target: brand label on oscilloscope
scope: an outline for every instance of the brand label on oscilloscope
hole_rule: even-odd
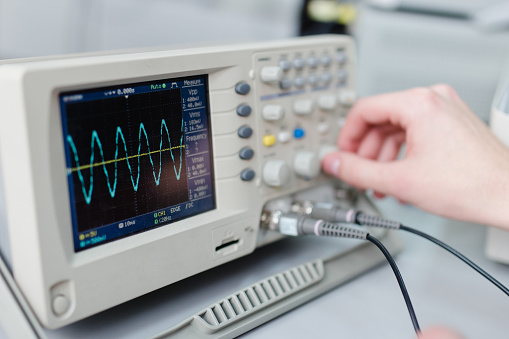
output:
[[[81,94],[77,94],[75,95],[65,96],[63,97],[63,101],[66,102],[78,101],[83,99],[83,95]]]

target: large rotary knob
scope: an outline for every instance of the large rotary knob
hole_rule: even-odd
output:
[[[309,179],[316,177],[320,171],[320,160],[318,156],[315,152],[305,151],[301,151],[296,154],[294,158],[293,164],[293,168],[296,174],[302,177]]]
[[[321,146],[318,151],[318,156],[320,163],[325,157],[325,156],[331,153],[337,152],[339,150],[337,146],[329,144],[327,144]]]
[[[285,161],[281,160],[270,160],[263,166],[262,176],[263,180],[268,186],[277,187],[283,186],[289,181],[291,171],[290,168]]]

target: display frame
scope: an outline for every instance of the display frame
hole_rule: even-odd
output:
[[[213,152],[208,74],[198,74],[189,76],[120,84],[87,89],[62,92],[58,93],[67,170],[72,226],[75,252],[81,251],[157,228],[207,212],[216,208],[214,181]],[[148,96],[149,100],[162,100],[161,96],[166,94],[171,96],[177,88],[179,92],[179,101],[174,103],[182,117],[180,148],[180,166],[178,176],[181,177],[183,173],[186,180],[186,197],[189,193],[189,199],[178,204],[168,205],[162,208],[154,209],[128,218],[118,219],[112,222],[94,227],[89,225],[85,231],[79,231],[79,216],[77,212],[80,195],[77,189],[75,173],[70,172],[73,161],[79,161],[79,148],[87,145],[76,146],[68,129],[75,128],[75,132],[82,133],[85,118],[83,111],[69,112],[71,108],[75,110],[82,106],[89,111],[110,103],[115,102],[115,109],[129,100],[132,104],[125,103],[127,110],[120,113],[127,115],[128,125],[132,125],[133,116],[131,112],[136,111],[135,105],[143,98]],[[198,166],[195,162],[197,158],[190,150],[190,145],[187,141],[187,136],[197,132],[196,127],[200,127],[205,125],[206,140],[199,142],[201,146],[209,156],[204,160],[204,168],[209,170],[206,174],[200,173],[201,180],[206,186],[209,197],[202,198],[198,197],[204,191],[196,192],[196,187],[192,187],[193,176],[187,172]],[[127,144],[131,144],[131,140],[122,136],[123,143],[126,153],[126,159],[117,160],[118,142],[116,146],[115,161],[102,159],[102,163],[108,163],[115,162],[115,174],[114,189],[122,191],[117,184],[117,162],[134,158],[138,161],[138,167],[136,188],[140,188],[140,159],[141,143],[139,146],[137,155],[127,156]],[[148,136],[146,131],[150,126],[144,126],[143,121],[152,121],[155,107],[151,106],[149,111],[142,105],[136,109],[142,111],[137,115],[144,115],[140,118],[138,142],[141,142],[141,130],[144,130],[148,149],[150,150],[149,139],[155,140]],[[94,186],[98,186],[97,179],[93,180],[93,168],[102,165],[81,163],[81,167],[90,169],[89,185],[88,198],[84,207],[82,202],[80,207],[90,213],[92,206],[85,206],[91,204]],[[91,147],[99,148],[102,158],[107,153],[105,143],[100,141],[100,133],[91,133]],[[164,122],[163,113],[160,113],[161,120],[161,133],[160,148],[163,143],[163,123],[168,134],[168,141],[171,145],[170,135],[174,130],[168,131],[168,124],[172,124],[167,116],[169,123]],[[106,201],[98,204],[111,214],[116,213],[112,208],[116,209],[118,204],[108,208]],[[80,120],[80,125],[76,128],[69,121],[71,114],[80,116],[74,118]],[[117,133],[123,134],[118,120],[123,119],[117,112],[113,124],[118,124]],[[108,120],[92,111],[92,118],[88,120],[102,119],[103,126]],[[161,177],[162,170],[161,156],[157,186],[166,178]],[[156,150],[148,153],[154,170],[152,154],[157,153],[162,156],[162,150]],[[197,115],[195,110],[201,110],[203,108],[205,115],[199,114],[199,120],[195,119]],[[102,166],[107,178],[108,166],[111,171],[111,164]],[[85,185],[84,175],[78,171],[81,184]],[[125,134],[132,135],[137,131],[127,129]],[[85,201],[87,197],[84,185],[82,189]],[[127,210],[135,209],[140,202],[136,203]],[[111,194],[111,181],[102,184],[108,185]],[[193,91],[195,86],[204,86],[199,90]],[[141,226],[136,226],[136,222],[146,222]],[[189,159],[194,163],[190,166],[186,166]],[[147,225],[151,220],[152,214],[154,217],[152,225]],[[199,84],[187,83],[198,80]],[[113,190],[112,199],[117,196]],[[198,201],[198,206],[194,205],[193,201]],[[199,121],[198,126],[191,123]],[[182,162],[185,167],[182,174]],[[203,150],[196,148],[203,155]],[[110,111],[103,114],[112,115]],[[160,107],[168,104],[161,103]],[[128,164],[130,172],[132,166]],[[160,98],[151,98],[158,95]],[[184,162],[182,155],[184,149]],[[87,134],[83,138],[87,140]],[[131,182],[133,173],[131,171]],[[134,188],[136,183],[132,182]],[[102,131],[106,130],[101,126]],[[199,102],[202,106],[198,107]],[[154,180],[156,176],[154,171]],[[175,175],[177,171],[175,167]]]

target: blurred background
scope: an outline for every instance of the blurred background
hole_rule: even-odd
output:
[[[329,33],[346,33],[355,36],[358,46],[358,91],[361,96],[439,83],[451,84],[480,117],[487,122],[493,96],[506,62],[509,49],[509,1],[495,0],[375,0],[353,1],[323,0],[120,0],[0,0],[0,59],[15,58],[165,45],[234,42],[279,39],[293,36]]]

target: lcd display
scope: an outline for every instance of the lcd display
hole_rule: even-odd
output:
[[[215,203],[208,89],[208,75],[184,77],[61,93],[59,97],[61,112],[75,251],[79,251],[143,231],[168,224],[215,208]]]

